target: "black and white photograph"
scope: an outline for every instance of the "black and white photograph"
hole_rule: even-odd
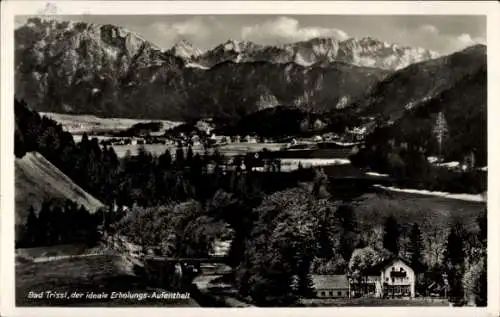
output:
[[[498,282],[488,279],[488,66],[487,15],[315,14],[153,14],[59,14],[50,2],[38,15],[15,15],[12,92],[12,114],[13,194],[15,307],[234,307],[488,307],[488,284]]]

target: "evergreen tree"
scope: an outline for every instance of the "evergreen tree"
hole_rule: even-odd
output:
[[[328,182],[328,178],[325,172],[321,169],[315,169],[314,173],[315,173],[314,179],[313,182],[312,194],[316,197],[321,197],[319,196],[325,192],[326,192],[326,187]]]
[[[413,269],[420,267],[422,258],[422,252],[424,247],[423,242],[422,234],[418,225],[418,224],[414,223],[412,227],[409,235],[410,245],[409,243],[410,262]]]
[[[212,158],[214,162],[214,163],[219,165],[223,163],[224,159],[224,158],[221,154],[219,150],[217,148],[213,151]]]
[[[249,294],[258,306],[265,307],[286,307],[295,304],[297,299],[291,286],[293,277],[290,273],[279,264],[277,264],[265,271],[256,272],[255,274],[252,274],[252,282],[249,288]]]
[[[399,252],[399,247],[400,229],[399,225],[397,221],[393,215],[389,215],[391,216],[387,217],[384,226],[383,247],[397,256]]]
[[[42,204],[41,209],[38,216],[38,233],[37,242],[36,244],[40,246],[49,244],[49,235],[48,235],[51,230],[50,218],[51,208],[50,203],[46,201],[45,200]]]
[[[464,230],[461,223],[457,222],[453,224],[449,234],[447,238],[446,247],[444,257],[446,267],[447,266],[454,266],[461,265],[465,262],[464,239]]]
[[[38,222],[38,218],[33,207],[31,206],[29,210],[29,212],[26,223],[25,228],[24,245],[27,247],[31,247],[36,246],[37,238],[39,234],[38,232],[39,226]]]
[[[192,162],[191,165],[192,174],[194,178],[195,182],[196,185],[197,183],[196,181],[200,178],[202,174],[203,162],[201,157],[199,153],[197,153],[194,157]]]
[[[456,305],[461,306],[463,305],[465,300],[464,296],[465,294],[463,285],[462,281],[463,277],[463,270],[459,267],[450,267],[447,271],[447,277],[449,290],[448,295],[448,300]]]
[[[464,230],[460,222],[455,222],[452,226],[446,242],[446,248],[444,252],[444,266],[447,272],[450,291],[449,293],[450,301],[458,305],[462,304],[464,300],[464,287],[462,282],[465,269],[464,264],[465,260],[464,241]]]
[[[181,143],[179,141],[179,143],[176,150],[175,161],[178,168],[180,168],[184,167],[185,161],[184,155],[184,151]]]
[[[119,161],[113,147],[104,147],[102,153],[103,157],[102,161],[101,180],[101,187],[100,192],[103,198],[104,202],[108,205],[112,204],[116,200],[118,183],[119,165]]]
[[[62,215],[61,223],[64,225],[62,225],[62,229],[61,236],[62,234],[62,239],[68,243],[74,242],[73,241],[74,225],[74,214],[73,210],[74,208],[74,204],[71,200],[67,199],[64,205],[64,211]]]
[[[187,189],[186,189],[184,180],[180,174],[177,174],[175,180],[174,186],[172,194],[172,199],[176,201],[182,201],[186,200],[187,196]]]
[[[189,146],[187,151],[186,158],[186,164],[190,166],[191,166],[193,159],[194,156],[193,151],[191,146]]]
[[[76,183],[86,190],[88,190],[90,185],[90,178],[88,173],[89,171],[89,165],[91,165],[90,158],[90,142],[86,133],[84,133],[81,141],[78,145],[78,149],[76,154],[75,167],[75,179]]]
[[[487,213],[484,209],[478,217],[477,221],[479,228],[479,239],[481,243],[483,255],[484,257],[482,262],[481,269],[479,277],[477,281],[476,290],[476,306],[487,306],[487,290],[488,286],[487,277],[487,262],[486,258],[487,252]]]
[[[82,138],[79,145],[80,145],[80,150],[81,148],[84,152],[89,149],[90,141],[88,135],[85,131],[82,136]]]
[[[448,131],[446,119],[443,112],[439,112],[436,118],[436,121],[434,129],[434,133],[436,137],[438,144],[438,154],[441,159],[442,154],[443,144]]]
[[[27,150],[25,143],[23,134],[21,130],[16,126],[14,140],[15,141],[14,146],[14,150],[16,158],[17,157],[22,157],[26,154]]]
[[[171,167],[172,159],[171,154],[168,148],[166,148],[165,152],[159,156],[158,161],[159,166],[161,170],[165,170]]]
[[[299,296],[308,298],[314,296],[314,286],[310,272],[311,262],[303,259],[299,265],[298,270],[298,285],[297,292]]]
[[[477,282],[476,291],[477,289],[476,298],[476,305],[482,307],[487,306],[487,290],[488,286],[487,277],[487,261],[483,259],[482,263],[481,272]]]
[[[341,204],[337,209],[334,214],[336,223],[334,226],[337,232],[338,246],[337,244],[338,251],[342,256],[345,261],[349,261],[353,251],[356,247],[357,239],[357,222],[354,210],[350,205],[346,204]]]
[[[49,244],[59,244],[64,241],[62,241],[62,228],[64,224],[61,221],[63,216],[63,212],[59,206],[55,206],[50,214],[50,230],[49,234],[50,238]]]
[[[73,157],[73,153],[76,148],[76,147],[72,134],[66,131],[64,131],[61,136],[60,147],[58,150],[58,156],[60,157],[62,165],[62,168],[65,172],[74,168],[74,166],[72,166]]]
[[[76,220],[78,221],[77,226],[78,240],[82,242],[85,238],[89,227],[89,214],[87,210],[86,210],[84,206],[80,206],[78,209],[76,215],[77,213]]]
[[[86,167],[86,173],[88,182],[84,188],[91,194],[100,199],[105,200],[101,192],[101,185],[103,169],[102,164],[102,152],[97,139],[93,138],[90,142],[89,146],[88,159]]]
[[[487,213],[484,209],[475,221],[477,222],[479,229],[479,239],[481,243],[482,243],[484,248],[486,248],[487,242]]]

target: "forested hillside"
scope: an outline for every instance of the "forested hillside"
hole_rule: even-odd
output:
[[[15,163],[15,188],[16,224],[21,224],[26,221],[30,208],[38,211],[41,209],[44,202],[52,201],[60,206],[64,205],[68,200],[75,204],[84,208],[93,214],[105,205],[90,195],[36,151],[25,154],[23,158],[16,158]]]

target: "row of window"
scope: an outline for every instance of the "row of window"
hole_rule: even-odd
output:
[[[333,291],[328,291],[330,292],[325,291],[321,291],[320,293],[319,291],[320,296],[324,297],[329,296],[334,296],[335,292]],[[338,297],[342,296],[342,292],[340,291],[338,291],[336,292]]]
[[[399,272],[405,272],[405,270],[401,267],[399,270]],[[395,272],[396,271],[396,267],[392,267],[392,272]]]
[[[408,294],[408,296],[411,292],[410,287],[408,286],[402,286],[398,285],[396,286],[386,286],[384,289],[385,293],[389,294],[400,295],[404,295]]]
[[[404,277],[391,277],[392,281],[408,281],[409,279],[410,278],[406,276]],[[388,277],[386,277],[385,280],[387,282],[389,282],[390,278]]]

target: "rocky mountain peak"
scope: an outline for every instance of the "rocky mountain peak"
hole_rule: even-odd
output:
[[[273,63],[287,63],[292,62],[304,66],[308,66],[319,63],[343,62],[363,67],[375,67],[390,70],[395,70],[403,68],[411,64],[439,57],[438,53],[421,48],[402,47],[398,45],[381,41],[370,37],[352,38],[342,41],[326,37],[317,37],[310,40],[281,45],[263,45],[245,41],[230,40],[200,55],[197,59],[198,63],[208,68],[223,62],[230,61],[238,63],[245,62],[265,61]]]
[[[178,57],[186,60],[190,60],[199,56],[204,53],[203,52],[202,50],[198,48],[193,46],[190,42],[184,39],[175,44],[169,51],[174,55]]]

